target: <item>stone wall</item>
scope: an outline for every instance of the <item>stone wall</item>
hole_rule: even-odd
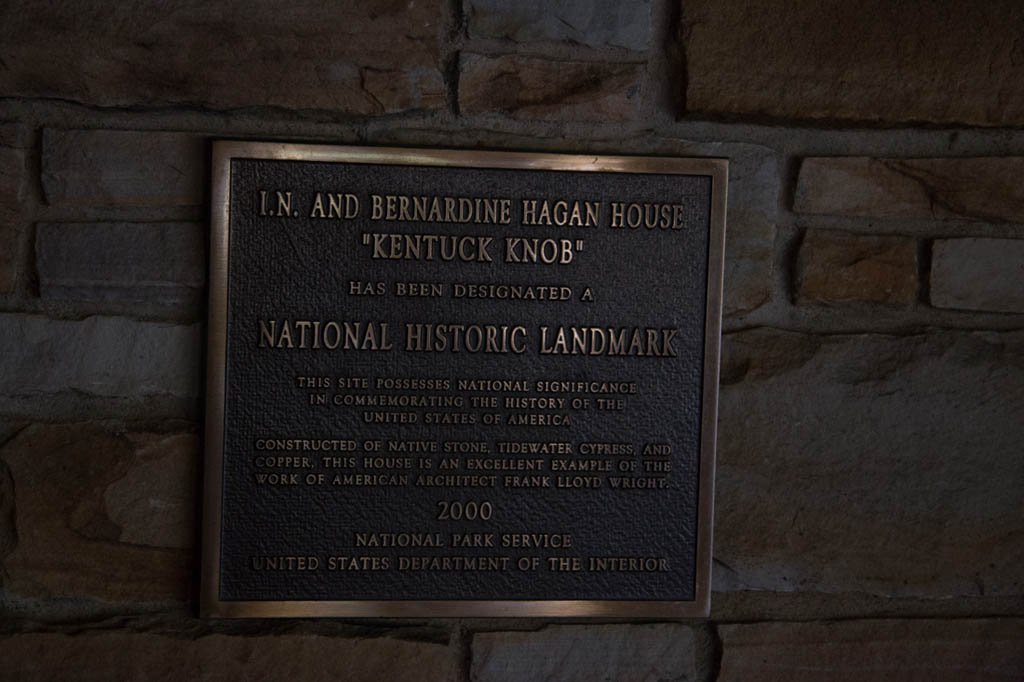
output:
[[[1024,76],[1023,9],[1013,0],[973,3],[711,0],[541,3],[535,0],[438,0],[264,3],[46,3],[12,0],[0,8],[0,605],[0,665],[5,679],[584,680],[713,680],[1018,679],[1024,677]],[[730,176],[712,613],[709,621],[615,621],[530,619],[205,621],[196,618],[198,510],[210,140],[221,138],[540,151],[729,157]]]

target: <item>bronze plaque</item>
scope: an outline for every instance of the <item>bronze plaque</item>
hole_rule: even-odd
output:
[[[703,616],[709,609],[713,479],[727,166],[724,160],[313,146],[222,141],[214,145],[202,613],[215,617],[300,616]]]

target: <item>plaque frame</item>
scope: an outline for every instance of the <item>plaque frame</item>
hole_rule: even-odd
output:
[[[728,166],[728,159],[710,158],[594,155],[326,145],[244,141],[214,141],[212,151],[212,174],[209,293],[200,612],[203,618],[326,617],[608,617],[700,618],[709,616],[710,606],[714,485]],[[222,601],[219,593],[223,479],[229,229],[230,219],[231,160],[237,158],[289,161],[332,162],[475,168],[670,174],[710,176],[712,181],[708,244],[698,493],[695,584],[694,601],[592,600],[466,600]]]

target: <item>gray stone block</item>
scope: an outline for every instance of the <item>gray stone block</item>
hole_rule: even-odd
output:
[[[7,555],[17,544],[17,535],[15,518],[14,493],[13,480],[6,462],[0,457],[0,566]]]
[[[26,397],[65,393],[76,393],[94,396],[124,398],[173,397],[193,398],[199,395],[201,382],[201,328],[199,324],[186,325],[138,321],[115,317],[90,317],[81,321],[56,320],[34,315],[0,314],[0,377],[4,377],[0,389],[8,396]]]
[[[106,107],[179,105],[218,109],[265,107],[372,115],[444,106],[444,85],[439,63],[439,44],[444,3],[439,0],[396,2],[389,0],[330,2],[295,0],[285,6],[236,0],[216,4],[191,0],[170,6],[160,0],[144,0],[130,4],[92,2],[41,3],[30,0],[11,0],[0,5],[0,45],[4,46],[0,91],[7,97],[53,98]]]
[[[35,253],[41,296],[45,298],[87,301],[113,301],[170,304],[196,300],[206,282],[206,236],[204,227],[195,223],[64,223],[60,224],[41,224],[37,228]]]
[[[774,247],[779,206],[780,182],[778,160],[774,151],[764,146],[740,143],[706,143],[681,140],[659,140],[658,154],[726,158],[729,163],[723,309],[726,316],[743,314],[752,311],[769,302],[772,298],[774,269]]]
[[[774,253],[780,184],[777,160],[771,150],[753,145],[711,145],[703,146],[698,153],[710,156],[727,156],[730,162],[727,213],[723,309],[724,315],[734,315],[751,311],[769,302],[772,297],[774,265]]]
[[[931,303],[936,307],[959,309],[1014,313],[1024,313],[1024,240],[996,239],[945,239],[934,242],[930,280]]]
[[[140,205],[144,206],[195,205],[202,203],[206,186],[207,146],[202,137],[184,133],[95,130],[64,130],[46,129],[43,134],[42,151],[42,184],[47,203],[54,205]]]
[[[553,4],[537,0],[524,0],[517,2],[506,0],[470,0],[466,6],[470,38],[508,39],[518,42],[547,41],[566,41],[594,47],[622,47],[634,50],[646,50],[651,40],[651,0],[627,3],[590,2],[583,0],[567,0]]]
[[[521,680],[558,680],[562,682],[591,682],[595,680],[614,680],[622,682],[694,681],[696,677],[694,633],[690,628],[677,624],[656,624],[652,625],[586,625],[548,626],[534,632],[499,632],[479,633],[473,636],[471,674],[472,682],[517,682]]]
[[[457,678],[457,662],[451,648],[443,644],[409,641],[391,637],[343,637],[289,633],[237,636],[209,634],[197,638],[110,630],[76,635],[49,633],[20,634],[0,640],[0,656],[5,660],[5,671],[11,678],[28,682],[68,679],[90,682],[113,680],[145,680],[149,682],[179,682],[183,680],[246,680],[252,682],[275,682],[283,680],[344,680],[348,682],[446,682]]]
[[[8,293],[14,290],[20,272],[23,228],[21,213],[28,185],[27,171],[24,147],[22,140],[24,136],[23,126],[13,123],[0,123],[0,242],[3,246],[0,250],[0,293]]]
[[[466,55],[462,57],[459,87],[459,105],[461,113],[471,116],[495,113],[505,114],[518,119],[625,123],[638,119],[640,112],[640,86],[644,71],[642,64],[559,61],[515,55],[494,56]]]

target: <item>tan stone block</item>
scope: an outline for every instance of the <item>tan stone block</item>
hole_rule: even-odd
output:
[[[170,435],[134,434],[127,436],[135,448],[133,466],[123,477],[109,485],[103,492],[103,506],[108,517],[120,530],[118,541],[141,546],[190,549],[197,545],[196,531],[198,471],[200,444],[196,434],[179,434]]]
[[[935,158],[929,159],[879,159],[864,157],[811,157],[802,161],[794,201],[794,210],[799,213],[881,217],[901,217],[998,221],[1024,221],[1024,188],[1018,180],[1024,170],[1024,157]]]
[[[719,626],[723,652],[719,681],[726,682],[756,679],[765,682],[820,682],[861,682],[865,680],[903,682],[959,682],[1024,679],[1024,619],[978,619],[974,620],[870,620],[843,622],[765,623]]]
[[[459,105],[462,113],[469,116],[502,112],[515,118],[574,121],[626,122],[637,119],[640,103],[640,83],[643,73],[642,65],[629,63],[600,63],[550,60],[512,55],[493,57],[471,55],[462,59],[459,87]]]
[[[686,52],[686,105],[689,112],[800,119],[833,119],[896,122],[964,123],[977,125],[1014,126],[1024,123],[1024,58],[1019,42],[1024,6],[1014,0],[995,0],[984,3],[905,3],[877,0],[852,3],[841,0],[800,0],[783,4],[775,0],[688,0],[681,2],[681,32]]]
[[[72,636],[52,633],[22,634],[0,639],[0,652],[5,676],[25,682],[48,680],[76,680],[82,682],[104,682],[110,680],[144,680],[148,682],[179,682],[183,680],[244,680],[251,682],[342,680],[349,682],[447,682],[457,679],[456,657],[447,645],[380,637],[346,638],[296,634],[253,636],[206,635],[197,639],[119,632],[97,632]]]
[[[927,597],[1019,595],[1024,588],[1024,517],[1021,513],[1024,466],[1020,445],[1024,438],[1024,333],[944,331],[908,335],[856,334],[820,335],[757,329],[724,335],[716,475],[715,528],[716,588],[871,594],[900,597]]]
[[[22,597],[88,596],[108,600],[186,600],[192,593],[192,554],[180,548],[190,546],[196,502],[195,463],[198,457],[198,439],[189,433],[166,436],[139,434],[127,436],[90,424],[70,425],[34,425],[22,430],[0,450],[0,456],[9,469],[13,481],[17,544],[3,560],[4,588]]]
[[[799,302],[838,303],[861,301],[874,303],[907,304],[915,300],[917,292],[917,248],[914,239],[899,237],[867,236],[818,230],[811,230],[806,233],[798,254],[796,295]]]

